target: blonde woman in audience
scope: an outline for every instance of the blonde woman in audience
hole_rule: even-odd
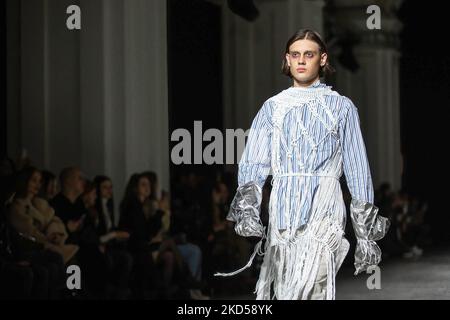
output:
[[[39,243],[45,248],[60,254],[66,264],[72,259],[79,249],[76,245],[65,244],[68,234],[62,221],[56,216],[53,209],[46,200],[37,196],[41,187],[41,174],[39,170],[33,167],[29,167],[22,170],[18,175],[16,181],[16,191],[13,202],[11,205],[9,213],[9,223],[22,235]]]

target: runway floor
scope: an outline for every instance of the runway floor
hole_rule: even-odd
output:
[[[380,265],[381,283],[381,289],[368,290],[366,282],[370,274],[361,274],[355,277],[351,274],[352,270],[344,269],[342,277],[338,277],[337,281],[336,300],[416,300],[420,299],[429,300],[446,300],[450,299],[450,249],[438,249],[424,254],[421,258],[415,261],[404,259],[396,259]]]
[[[368,289],[367,284],[369,278],[372,274],[361,274],[354,276],[352,266],[343,267],[339,272],[336,281],[336,300],[442,300],[446,300],[450,299],[450,248],[442,249],[428,250],[419,260],[411,260],[400,258],[390,259],[380,264],[380,289]],[[254,299],[255,295],[248,295],[215,297],[218,299]]]

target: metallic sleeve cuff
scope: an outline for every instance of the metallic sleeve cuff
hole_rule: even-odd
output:
[[[379,208],[372,204],[361,200],[352,199],[350,207],[350,214],[357,241],[355,252],[355,275],[365,270],[372,265],[377,265],[381,260],[381,250],[375,241],[382,239],[388,231],[391,222],[386,218],[378,215]]]
[[[390,223],[389,219],[378,215],[379,208],[372,204],[361,200],[352,199],[350,207],[350,213],[352,222],[356,237],[360,239],[377,241],[383,238],[389,229]]]
[[[246,237],[254,236],[259,237],[263,237],[264,233],[264,227],[260,219],[260,206],[262,198],[262,189],[256,182],[252,181],[244,184],[237,189],[235,196],[230,206],[229,212],[227,216],[227,220],[235,222],[234,230],[237,234]]]

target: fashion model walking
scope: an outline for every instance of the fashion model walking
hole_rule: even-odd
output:
[[[349,98],[341,95],[320,80],[323,75],[331,70],[326,46],[318,33],[312,30],[301,29],[288,40],[282,65],[282,72],[292,79],[292,86],[265,101],[252,122],[246,146],[239,164],[238,187],[227,218],[235,223],[235,230],[240,236],[261,236],[261,241],[257,244],[248,264],[236,272],[215,274],[223,276],[233,275],[250,266],[256,254],[265,254],[256,286],[257,299],[335,299],[335,277],[349,249],[349,244],[344,235],[347,214],[340,185],[340,177],[344,173],[351,195],[350,216],[357,239],[355,255],[355,275],[380,262],[382,253],[375,241],[385,236],[390,224],[388,219],[378,215],[378,209],[374,204],[374,190],[357,108]],[[260,218],[260,207],[262,196],[262,189],[268,174],[272,174],[272,188],[269,205],[269,223],[267,229],[262,225]]]

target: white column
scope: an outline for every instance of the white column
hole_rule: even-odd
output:
[[[20,83],[21,79],[20,74],[20,30],[21,32],[20,23],[20,1],[14,0],[7,0],[6,5],[7,14],[6,15],[7,26],[6,30],[7,52],[7,62],[6,66],[7,78],[7,119],[6,123],[7,127],[7,153],[11,158],[15,159],[20,155],[21,139],[20,125],[21,121],[20,114]]]
[[[350,97],[358,108],[375,186],[383,182],[389,182],[394,189],[400,189],[401,183],[400,125],[399,76],[399,48],[398,35],[401,25],[395,14],[395,9],[399,7],[401,0],[384,1],[384,6],[381,6],[381,30],[369,30],[366,26],[366,20],[369,16],[366,12],[366,8],[372,3],[368,1],[354,1],[342,0],[336,2],[336,27],[342,34],[350,32],[359,40],[353,51],[360,67],[354,74],[337,63],[336,86],[341,93]]]
[[[97,174],[106,174],[113,180],[117,206],[120,202],[127,182],[133,173],[151,170],[158,174],[162,188],[169,190],[169,154],[167,77],[166,58],[166,1],[128,0],[81,0],[82,10],[89,13],[83,15],[82,22],[83,26],[80,40],[81,64],[80,72],[81,96],[81,122],[82,168],[90,176]]]
[[[66,11],[67,7],[73,4],[80,4],[80,1],[66,0],[45,0],[48,4],[48,10],[46,16],[48,21],[47,34],[47,43],[48,53],[44,71],[47,75],[47,92],[48,98],[47,111],[48,115],[46,125],[47,134],[46,141],[48,148],[48,163],[45,167],[58,174],[62,168],[71,165],[82,165],[81,123],[80,118],[81,114],[80,101],[81,90],[80,69],[80,30],[67,30],[66,21],[68,15]],[[29,130],[26,126],[21,130]],[[33,72],[27,69],[27,73]]]
[[[110,28],[103,23],[104,17],[104,9],[102,0],[80,0],[80,5],[82,12],[82,27],[80,31],[80,108],[81,168],[89,176],[93,176],[96,174],[103,174],[105,171],[106,150],[105,145],[105,105],[105,97],[104,93],[105,89],[105,55],[103,43],[106,31],[104,28]]]
[[[167,60],[166,1],[130,0],[124,3],[124,65],[125,87],[125,157],[126,175],[128,176],[137,171],[152,170],[157,171],[162,188],[169,189],[169,160],[168,105],[167,70]]]
[[[20,93],[21,97],[20,104],[20,148],[25,148],[32,159],[34,165],[42,167],[48,165],[48,128],[47,124],[48,120],[48,75],[47,70],[48,64],[47,29],[48,21],[46,17],[48,9],[46,0],[27,1],[22,0],[20,6],[20,17],[21,25],[20,42],[21,46],[20,75]]]
[[[104,119],[103,133],[105,138],[104,143],[104,172],[112,179],[114,186],[116,221],[118,221],[119,215],[118,207],[124,192],[128,177],[125,164],[126,159],[125,146],[125,114],[126,110],[125,106],[124,51],[124,19],[123,15],[124,7],[124,0],[103,0],[103,27],[104,33],[103,42],[104,62],[103,60],[104,80],[103,90],[104,112],[101,119]]]

